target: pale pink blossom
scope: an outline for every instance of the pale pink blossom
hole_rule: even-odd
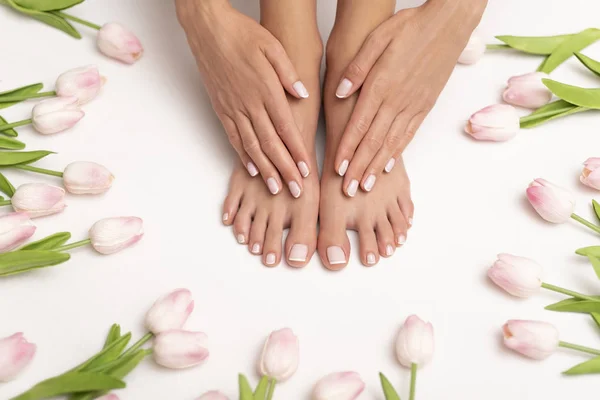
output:
[[[36,228],[26,212],[14,212],[6,214],[0,216],[0,253],[10,251],[18,247],[34,234]]]
[[[555,351],[559,344],[559,332],[552,324],[538,321],[516,320],[508,320],[503,327],[504,342],[505,346],[530,358],[541,360],[547,358]]]
[[[104,83],[104,79],[100,74],[96,66],[90,65],[73,69],[65,72],[58,77],[55,86],[55,90],[58,96],[63,97],[76,97],[79,104],[83,104],[96,97]]]
[[[97,163],[84,161],[79,161],[68,164],[63,173],[63,183],[67,191],[74,194],[100,194],[105,192],[111,187],[114,177],[110,171],[105,167]]]
[[[52,134],[61,132],[74,126],[85,114],[78,106],[76,97],[55,97],[44,100],[38,103],[33,107],[32,114],[32,125],[39,133],[46,134]]]
[[[96,400],[120,400],[118,396],[116,394],[110,393],[109,394],[96,398]]]
[[[584,164],[584,168],[580,177],[580,181],[587,186],[595,189],[600,191],[600,158],[593,157],[587,159]]]
[[[466,46],[460,55],[458,59],[458,63],[467,65],[474,64],[480,60],[484,54],[486,50],[486,44],[483,39],[480,35],[474,32],[471,36]]]
[[[488,271],[488,277],[497,285],[513,296],[526,298],[540,291],[542,283],[541,277],[542,271],[542,267],[533,260],[508,254],[503,253],[498,255],[498,259]]]
[[[112,22],[104,24],[98,32],[97,43],[99,50],[104,54],[110,57],[121,61],[128,64],[133,64],[143,55],[143,48],[139,39],[131,32],[119,23]]]
[[[363,391],[365,387],[365,384],[358,373],[354,372],[338,372],[327,375],[318,381],[314,389],[313,396],[313,400],[355,400]]]
[[[170,330],[181,329],[187,320],[194,308],[194,303],[191,292],[187,289],[178,289],[168,294],[163,296],[157,300],[146,314],[145,323],[147,329],[155,334]]]
[[[523,75],[511,77],[508,81],[508,85],[503,94],[503,100],[508,103],[517,106],[533,109],[538,108],[550,102],[553,93],[543,84],[542,79],[550,78],[548,74],[541,72],[532,72]]]
[[[141,218],[135,217],[116,217],[99,220],[95,223],[89,231],[89,235],[93,248],[100,253],[105,254],[112,254],[122,250],[138,242],[143,237],[143,222]]]
[[[154,338],[153,355],[154,359],[159,365],[173,369],[179,369],[191,367],[199,364],[209,356],[209,352],[207,348],[208,339],[205,333],[199,332],[192,332],[180,330],[172,330],[160,333]]]
[[[42,183],[30,183],[19,186],[15,192],[11,200],[13,208],[19,212],[26,212],[30,218],[36,218],[62,212],[66,206],[64,198],[65,192],[62,188]]]
[[[291,329],[286,328],[272,332],[265,342],[259,365],[259,370],[262,375],[275,379],[278,383],[284,381],[291,377],[297,370],[299,362],[299,341]]]
[[[428,362],[432,359],[434,351],[434,340],[433,327],[431,323],[425,322],[415,315],[411,315],[406,320],[398,335],[396,343],[396,353],[398,361],[405,367],[411,367],[412,364],[422,365]]]
[[[28,342],[23,335],[23,333],[16,333],[11,336],[1,339],[0,340],[0,382],[5,382],[13,379],[30,363],[34,356],[36,351],[36,345]]]
[[[567,221],[573,214],[576,202],[573,194],[569,191],[553,184],[543,179],[538,178],[531,182],[526,191],[527,198],[533,207],[543,219],[549,222],[556,223],[562,223]]]
[[[196,399],[197,400],[230,400],[224,394],[218,391],[210,391],[203,394],[203,395]]]
[[[489,141],[505,141],[515,137],[520,128],[520,121],[519,116],[515,108],[509,105],[503,104],[495,104],[482,109],[471,116],[465,127],[465,131],[475,139]]]

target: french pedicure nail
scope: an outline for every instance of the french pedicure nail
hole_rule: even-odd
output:
[[[372,174],[368,176],[364,183],[364,188],[367,192],[371,191],[375,183],[376,179],[375,175]]]
[[[300,161],[298,164],[298,168],[302,176],[306,178],[307,177],[309,176],[310,172],[307,165],[304,161]]]
[[[375,253],[368,253],[367,256],[367,264],[372,265],[376,263],[376,258],[374,254]]]
[[[356,193],[358,186],[358,180],[354,179],[350,182],[350,183],[347,188],[347,192],[348,196],[353,197]]]
[[[331,265],[344,264],[346,263],[346,257],[344,252],[342,248],[338,246],[331,246],[327,248],[327,256],[328,260]]]
[[[308,98],[309,96],[309,94],[306,88],[302,82],[301,81],[297,81],[292,85],[297,94],[302,98]]]
[[[267,179],[267,185],[269,189],[272,194],[277,194],[279,191],[279,186],[276,180],[272,177]]]
[[[336,90],[336,96],[339,98],[343,98],[347,97],[352,87],[352,82],[346,78],[344,78],[340,83]]]
[[[299,185],[297,182],[293,181],[291,181],[288,185],[291,193],[294,198],[299,198],[301,194],[301,190]]]
[[[276,261],[276,255],[273,253],[268,253],[265,259],[266,264],[269,265],[274,265]]]
[[[307,257],[308,253],[308,246],[303,244],[294,244],[291,249],[288,257],[289,261],[304,262],[306,262]]]
[[[343,160],[338,170],[338,174],[341,176],[344,176],[347,170],[349,165],[349,161],[347,160]]]
[[[393,255],[394,251],[394,247],[393,246],[388,244],[386,247],[386,255],[389,256]]]
[[[406,242],[406,236],[402,234],[400,236],[399,234],[397,241],[399,246],[400,245],[404,245]]]
[[[413,224],[413,219],[414,218],[410,217],[408,219],[408,223],[411,227]]]
[[[253,162],[248,162],[248,164],[246,166],[249,174],[253,177],[257,175],[259,173],[256,167]]]
[[[228,220],[229,216],[229,214],[228,213],[224,213],[222,217],[223,222],[226,222]]]
[[[256,243],[252,246],[252,248],[251,252],[254,254],[259,254],[260,252],[260,244]]]
[[[239,234],[238,233],[237,238],[238,243],[243,244],[245,243],[245,238],[243,234]]]
[[[391,158],[387,163],[385,166],[384,170],[388,173],[391,172],[394,167],[395,163],[395,159],[393,158]]]

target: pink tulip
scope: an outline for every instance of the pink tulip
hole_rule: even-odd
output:
[[[59,76],[55,84],[55,89],[58,96],[63,97],[76,97],[78,100],[78,104],[84,104],[96,97],[104,83],[104,78],[100,75],[96,66],[91,65],[73,69],[65,72]]]
[[[483,56],[486,50],[486,44],[482,38],[477,33],[473,33],[468,42],[465,48],[460,55],[458,59],[458,63],[468,65],[477,63]]]
[[[143,48],[141,43],[137,37],[127,29],[118,23],[111,22],[102,26],[98,33],[97,44],[100,51],[109,57],[116,59],[128,64],[133,64],[143,55]]]
[[[465,132],[469,134],[475,139],[489,141],[505,141],[515,137],[520,128],[520,124],[519,117],[515,108],[509,105],[501,104],[496,104],[484,108],[471,116],[465,128]]]
[[[1,339],[0,340],[0,382],[5,382],[13,379],[30,363],[34,356],[36,351],[36,345],[28,342],[24,337],[22,333],[16,333],[11,336]]]
[[[102,254],[112,254],[122,250],[138,242],[143,237],[143,220],[137,217],[117,217],[113,218],[108,218],[97,221],[92,227],[89,232],[91,244],[95,250]]]
[[[102,165],[92,162],[79,161],[68,164],[63,173],[63,183],[67,191],[74,194],[100,194],[109,190],[112,184],[114,177],[110,171]]]
[[[520,320],[509,320],[503,327],[504,342],[505,346],[530,358],[541,360],[547,358],[555,351],[559,344],[559,332],[553,325],[545,322]]]
[[[31,183],[22,185],[16,190],[11,200],[14,210],[20,212],[26,212],[30,218],[36,218],[62,212],[66,206],[64,199],[65,191],[61,188],[41,183]]]
[[[431,323],[427,323],[422,320],[416,315],[411,315],[406,320],[398,335],[396,343],[396,354],[400,364],[406,367],[411,367],[412,364],[422,365],[428,362],[432,359],[434,351],[434,340],[433,327]]]
[[[324,377],[316,384],[313,395],[313,400],[355,400],[363,391],[365,387],[365,384],[358,373],[354,372],[339,372],[330,374]]]
[[[96,398],[96,400],[120,400],[118,396],[115,394],[110,393],[101,397]]]
[[[261,357],[259,367],[259,371],[263,376],[267,376],[274,379],[278,382],[282,382],[288,379],[296,372],[299,362],[299,341],[290,328],[285,328],[271,333],[265,343]]]
[[[224,394],[218,391],[209,391],[204,394],[195,400],[230,400]]]
[[[510,104],[527,108],[534,109],[538,108],[550,102],[553,93],[543,84],[542,79],[549,78],[548,74],[540,72],[532,72],[524,75],[511,77],[508,81],[508,85],[503,94],[504,101]]]
[[[194,303],[191,292],[187,289],[178,289],[160,298],[155,302],[146,315],[145,324],[148,330],[155,334],[170,330],[181,329],[187,320],[194,308]]]
[[[567,221],[573,213],[575,206],[575,199],[572,193],[543,179],[538,178],[531,183],[526,191],[527,198],[533,207],[543,219],[549,222],[556,223],[562,223]]]
[[[33,235],[36,229],[29,217],[27,213],[21,212],[14,212],[0,216],[0,253],[6,252],[14,249],[20,246],[25,241]]]
[[[527,258],[502,253],[498,255],[498,259],[488,271],[488,277],[497,285],[513,296],[525,298],[529,297],[536,293],[540,290],[542,283],[541,277],[542,267],[534,261]]]
[[[588,158],[584,164],[584,168],[580,177],[580,181],[587,186],[595,189],[600,191],[600,158]]]
[[[39,133],[46,134],[52,134],[61,132],[74,126],[85,114],[78,106],[76,97],[56,97],[47,99],[40,102],[33,107],[32,114],[32,122],[33,126]]]
[[[179,369],[191,367],[199,364],[209,356],[209,352],[207,348],[207,335],[201,332],[192,332],[180,330],[172,330],[160,333],[155,337],[153,349],[153,355],[155,362],[162,366],[173,369]]]

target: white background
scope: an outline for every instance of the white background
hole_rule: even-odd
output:
[[[563,350],[541,363],[527,360],[502,348],[500,327],[509,318],[540,319],[557,323],[563,340],[600,348],[600,334],[587,316],[543,311],[543,306],[563,298],[550,292],[522,302],[505,295],[487,281],[485,273],[499,251],[532,257],[545,266],[545,281],[590,293],[600,293],[600,286],[587,261],[574,254],[575,248],[598,243],[598,238],[574,222],[556,226],[543,222],[530,208],[523,193],[530,180],[541,176],[576,192],[579,214],[593,218],[588,202],[596,193],[577,182],[581,164],[589,156],[600,156],[600,120],[597,113],[578,114],[520,134],[510,142],[498,144],[474,142],[461,131],[469,114],[498,100],[507,77],[535,70],[541,58],[508,52],[489,53],[477,66],[458,66],[438,102],[407,151],[406,158],[416,206],[415,222],[406,246],[393,257],[368,270],[360,265],[355,250],[348,268],[335,274],[325,270],[316,256],[302,271],[284,266],[268,270],[220,224],[222,203],[234,157],[209,104],[170,0],[89,0],[72,13],[99,23],[120,20],[140,36],[146,51],[142,60],[129,67],[103,57],[95,50],[93,31],[80,27],[84,37],[80,42],[40,23],[0,8],[0,91],[42,80],[50,90],[57,75],[69,68],[95,63],[109,80],[99,97],[84,107],[87,115],[72,131],[45,138],[24,127],[19,130],[29,149],[49,149],[59,152],[35,165],[58,169],[75,160],[92,160],[108,166],[118,179],[107,195],[96,197],[68,197],[69,208],[62,214],[38,220],[36,239],[59,230],[70,230],[76,240],[84,238],[93,221],[106,216],[137,215],[145,220],[146,237],[135,247],[113,256],[100,256],[88,248],[73,250],[71,261],[60,266],[0,280],[0,338],[21,330],[39,347],[34,363],[16,381],[0,386],[0,399],[8,399],[40,380],[66,370],[100,349],[109,326],[116,321],[139,338],[143,333],[143,314],[158,296],[180,286],[193,291],[197,307],[186,327],[209,334],[211,356],[203,366],[183,371],[164,370],[147,360],[127,378],[128,388],[119,393],[122,399],[191,399],[210,389],[220,389],[233,399],[237,397],[237,372],[247,373],[253,384],[258,380],[255,365],[264,339],[273,328],[293,327],[301,342],[301,364],[294,378],[278,386],[276,399],[308,399],[312,386],[322,375],[339,370],[357,370],[369,386],[360,399],[382,399],[377,372],[384,371],[405,397],[410,373],[397,364],[392,351],[397,329],[412,312],[432,321],[436,331],[436,354],[432,363],[420,371],[418,393],[419,399],[596,399],[600,376],[565,378],[559,373],[587,357]],[[480,28],[490,40],[496,34],[545,35],[574,32],[597,25],[600,3],[587,0],[491,0]],[[600,81],[573,59],[552,74],[556,80],[598,88]],[[334,1],[319,1],[319,24],[324,38],[328,37],[334,14]],[[27,118],[32,102],[1,111],[8,120]],[[34,180],[58,183],[54,178],[11,172],[15,185]],[[257,16],[257,2],[239,1],[247,13]],[[584,52],[599,60],[600,44]],[[323,123],[318,129],[322,148]]]

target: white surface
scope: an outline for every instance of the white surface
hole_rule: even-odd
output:
[[[11,397],[38,381],[69,368],[99,349],[110,324],[117,321],[139,338],[145,311],[159,295],[181,286],[192,289],[197,307],[186,327],[207,332],[211,341],[211,357],[204,366],[184,371],[161,370],[148,360],[127,378],[128,388],[118,394],[124,399],[191,399],[215,387],[237,399],[237,372],[245,373],[256,383],[255,366],[263,340],[270,331],[288,325],[301,337],[301,365],[295,377],[277,388],[276,399],[306,399],[317,378],[336,370],[357,370],[369,386],[360,399],[382,399],[377,373],[383,370],[405,396],[410,373],[398,365],[391,353],[397,330],[406,316],[414,312],[432,321],[437,332],[435,360],[419,374],[418,399],[597,399],[598,376],[563,378],[559,372],[587,358],[564,350],[543,362],[530,362],[500,346],[500,326],[509,318],[543,319],[558,324],[563,339],[599,348],[598,332],[586,316],[546,312],[541,307],[562,298],[548,292],[522,302],[506,296],[487,282],[484,271],[498,252],[511,252],[536,259],[546,267],[546,281],[586,292],[600,292],[599,284],[587,262],[572,253],[576,248],[598,243],[598,238],[574,223],[551,227],[536,216],[526,202],[523,191],[532,178],[543,177],[577,192],[579,214],[593,218],[587,203],[595,193],[578,183],[579,166],[588,156],[600,156],[598,113],[579,114],[523,133],[509,143],[495,144],[473,142],[462,133],[463,121],[474,111],[497,100],[507,77],[534,70],[540,58],[507,53],[488,54],[477,66],[458,66],[437,104],[406,153],[416,207],[415,224],[405,248],[370,270],[360,266],[354,249],[351,264],[341,273],[326,272],[316,256],[308,267],[299,271],[283,265],[269,270],[235,241],[230,229],[221,226],[220,212],[234,155],[212,113],[170,0],[89,0],[73,13],[97,21],[121,20],[142,38],[146,51],[143,59],[131,68],[97,55],[93,32],[82,28],[84,40],[78,41],[41,24],[0,8],[0,90],[42,80],[49,89],[59,72],[81,65],[96,63],[109,80],[100,97],[84,107],[88,115],[73,131],[43,138],[27,128],[19,130],[29,149],[46,148],[60,152],[38,164],[59,169],[72,160],[92,160],[108,166],[117,176],[113,189],[103,197],[68,197],[69,208],[61,215],[38,220],[37,238],[58,230],[69,230],[80,239],[95,220],[106,216],[137,215],[145,219],[147,236],[136,247],[112,256],[99,256],[90,249],[75,250],[71,261],[61,266],[0,280],[0,338],[19,330],[40,347],[34,362],[18,380],[0,386],[0,399]],[[574,32],[597,24],[600,3],[583,0],[491,0],[481,27],[488,34],[543,35]],[[598,87],[599,81],[573,60],[552,74],[557,80]],[[334,13],[334,2],[320,1],[319,22],[324,37],[328,35]],[[26,117],[32,102],[1,111],[8,121]],[[15,183],[48,179],[23,173],[10,173]],[[600,59],[600,44],[585,52]],[[257,4],[244,1],[246,7],[256,16]]]

